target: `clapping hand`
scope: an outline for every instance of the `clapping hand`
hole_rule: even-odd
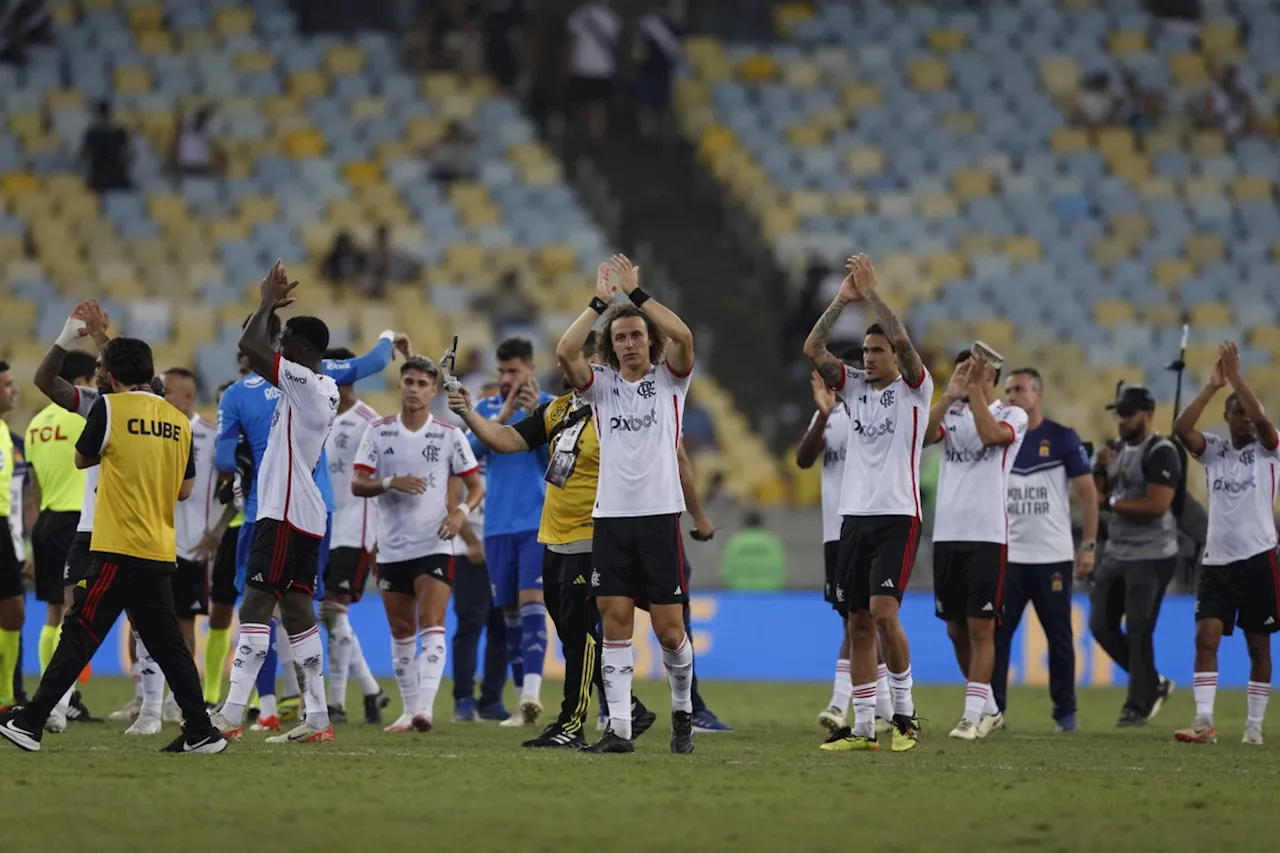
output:
[[[101,307],[96,299],[89,299],[79,303],[70,316],[81,321],[85,324],[80,332],[81,336],[88,336],[100,345],[107,341],[107,330],[109,326],[109,316]]]
[[[961,400],[968,396],[969,390],[970,376],[973,370],[974,362],[972,358],[957,365],[949,381],[945,394],[947,398],[953,401]]]
[[[540,387],[536,377],[531,377],[520,385],[515,395],[516,404],[528,415],[537,407],[540,397]]]
[[[635,266],[625,255],[617,254],[610,259],[608,266],[618,278],[622,291],[628,296],[639,287],[639,267]]]
[[[1216,390],[1220,390],[1228,384],[1225,373],[1222,358],[1220,357],[1215,363],[1207,382],[1208,386]]]
[[[1234,341],[1226,341],[1219,347],[1219,363],[1222,369],[1223,378],[1229,382],[1239,379],[1241,367],[1241,360],[1238,348]]]
[[[838,399],[836,392],[829,388],[817,372],[813,371],[811,375],[811,386],[814,402],[817,409],[824,417],[829,416],[836,406]]]
[[[602,263],[598,266],[596,283],[596,296],[606,303],[610,303],[616,295],[618,289],[616,285],[611,282],[610,278],[611,268],[608,262]]]
[[[300,284],[297,280],[290,282],[284,264],[278,259],[261,283],[261,295],[264,303],[271,303],[274,310],[280,310],[292,304],[297,300],[289,294]]]
[[[863,301],[873,293],[878,283],[876,274],[869,256],[862,254],[851,256],[846,265],[848,273],[842,282],[837,298],[846,303]]]

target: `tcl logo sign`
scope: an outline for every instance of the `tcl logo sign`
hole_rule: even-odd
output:
[[[65,441],[70,440],[70,436],[64,433],[61,425],[55,427],[51,426],[36,428],[30,428],[28,431],[28,441],[50,442],[51,441]]]

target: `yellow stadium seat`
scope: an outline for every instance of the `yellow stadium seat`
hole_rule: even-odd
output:
[[[326,57],[325,65],[331,75],[350,75],[360,73],[363,69],[365,62],[364,52],[360,47],[353,45],[344,45],[331,48]]]
[[[843,87],[842,92],[843,103],[847,110],[856,112],[859,108],[878,107],[883,103],[883,96],[879,88],[871,84],[859,83],[849,83]]]
[[[288,82],[289,93],[295,98],[306,99],[324,96],[327,91],[327,80],[319,71],[299,71],[290,74]]]
[[[825,142],[825,132],[823,128],[808,124],[797,124],[787,128],[786,135],[788,141],[793,147],[802,148],[810,148],[822,146]]]
[[[997,240],[993,235],[982,232],[966,232],[960,236],[959,244],[961,254],[966,258],[971,258],[977,255],[998,253],[999,247]]]
[[[1099,266],[1109,268],[1131,256],[1131,245],[1128,241],[1112,236],[1103,238],[1094,242],[1091,247],[1092,260]]]
[[[965,111],[944,113],[943,120],[943,128],[952,133],[972,133],[981,129],[977,116],[973,113]]]
[[[1195,266],[1185,259],[1178,258],[1176,259],[1165,259],[1157,262],[1154,269],[1155,277],[1158,283],[1166,286],[1179,284],[1195,275]]]
[[[221,8],[215,14],[214,24],[218,33],[223,36],[245,36],[253,34],[254,16],[251,10],[244,8]]]
[[[1220,261],[1225,258],[1226,248],[1224,238],[1217,234],[1207,233],[1193,235],[1188,238],[1184,247],[1185,256],[1198,265],[1202,265]]]
[[[1031,237],[1020,236],[1007,238],[1003,245],[1003,252],[1011,264],[1017,264],[1035,262],[1040,261],[1043,255],[1043,250],[1039,242]]]
[[[169,32],[161,30],[149,30],[135,35],[135,40],[141,53],[148,55],[165,55],[173,53],[175,45],[173,36]]]
[[[1053,132],[1051,140],[1054,153],[1061,156],[1079,153],[1089,150],[1089,139],[1087,131],[1077,128],[1059,128]]]
[[[1048,93],[1057,98],[1067,98],[1073,96],[1079,88],[1081,76],[1080,68],[1072,57],[1064,55],[1051,55],[1040,58],[1039,71],[1042,84]]]
[[[1256,176],[1244,176],[1236,179],[1233,186],[1233,195],[1238,202],[1248,199],[1270,199],[1273,193],[1272,184],[1267,178]]]
[[[850,174],[856,177],[871,176],[883,174],[885,167],[885,155],[881,149],[870,147],[857,147],[850,150],[846,156],[847,167]]]
[[[354,119],[365,119],[386,116],[388,111],[388,105],[384,99],[377,97],[355,99],[351,104],[350,116]]]
[[[228,240],[247,240],[251,232],[248,223],[237,219],[220,219],[210,223],[207,231],[209,240],[216,243]]]
[[[1114,161],[1110,166],[1111,173],[1117,177],[1122,179],[1135,186],[1145,180],[1151,175],[1152,167],[1150,159],[1142,154],[1135,154],[1130,157]]]
[[[950,252],[941,252],[930,255],[925,259],[924,268],[925,275],[934,282],[942,282],[962,278],[966,272],[966,262],[960,255]]]
[[[995,188],[994,178],[990,172],[980,169],[967,169],[958,171],[953,175],[954,189],[955,193],[962,199],[991,196]]]
[[[297,99],[290,96],[282,95],[262,99],[259,103],[264,117],[274,121],[286,118],[298,118],[304,116],[304,109],[302,103]],[[225,101],[222,110],[226,111]]]
[[[845,190],[833,194],[830,198],[830,209],[833,214],[844,216],[854,216],[865,215],[869,209],[869,202],[866,194],[855,190]]]
[[[1221,132],[1214,130],[1201,130],[1192,135],[1190,147],[1193,154],[1202,158],[1224,156],[1227,152],[1226,136]]]
[[[919,197],[916,202],[919,213],[928,218],[938,218],[957,214],[959,209],[958,203],[955,197],[945,194],[938,194]]]
[[[1144,213],[1133,213],[1119,214],[1112,218],[1110,224],[1112,233],[1132,243],[1139,242],[1146,239],[1151,234],[1151,222]]]
[[[921,57],[910,62],[909,73],[913,86],[920,91],[931,92],[937,92],[946,90],[949,82],[949,68],[945,62],[935,57]]]
[[[52,112],[63,109],[82,109],[84,105],[84,98],[81,92],[74,90],[62,90],[50,92],[46,95],[46,108]]]
[[[772,56],[762,54],[747,57],[740,61],[737,70],[739,76],[748,83],[763,83],[773,81],[778,75],[778,64]]]
[[[1147,199],[1173,197],[1177,195],[1177,186],[1171,179],[1158,177],[1149,177],[1135,184],[1140,195]]]
[[[1201,48],[1207,55],[1215,57],[1238,48],[1240,40],[1238,23],[1233,19],[1220,19],[1207,22],[1201,26],[1199,36]]]
[[[202,29],[182,30],[178,35],[178,42],[180,51],[186,53],[196,53],[213,52],[219,49],[219,40],[216,34]]]
[[[147,204],[149,215],[162,227],[169,223],[177,224],[186,221],[187,217],[186,203],[181,196],[168,194],[154,194],[148,197]]]
[[[405,138],[411,145],[422,146],[433,144],[443,138],[445,129],[445,122],[437,116],[414,116],[405,122]]]
[[[822,192],[813,190],[798,190],[791,194],[790,201],[792,209],[800,216],[813,216],[827,213],[827,198]]]
[[[1190,309],[1190,322],[1197,327],[1216,326],[1231,326],[1234,321],[1233,313],[1229,305],[1223,302],[1212,302],[1193,305]],[[1199,363],[1208,363],[1206,360]]]
[[[7,198],[12,199],[18,196],[30,193],[35,193],[39,188],[39,180],[29,172],[11,171],[0,176],[0,193]]]
[[[1198,176],[1189,178],[1183,183],[1183,192],[1188,199],[1218,197],[1223,195],[1223,186],[1216,178]]]
[[[1108,161],[1133,156],[1136,150],[1134,135],[1130,129],[1115,127],[1101,129],[1095,132],[1097,145],[1100,151]]]
[[[814,16],[814,8],[810,3],[800,2],[778,4],[773,6],[773,22],[775,30],[779,35],[789,36],[795,24],[801,21],[811,20]]]
[[[788,62],[783,66],[783,81],[787,86],[798,89],[805,89],[814,88],[820,84],[822,73],[816,62],[808,59],[801,59]]]
[[[1269,324],[1252,327],[1249,333],[1249,343],[1253,346],[1275,353],[1280,353],[1280,326]]]
[[[275,66],[275,60],[271,53],[264,51],[251,51],[238,54],[235,58],[235,69],[241,74],[273,72]]]
[[[147,3],[127,6],[127,15],[130,28],[136,33],[151,30],[159,30],[164,28],[165,11],[163,5]]]
[[[1280,71],[1267,76],[1266,81],[1266,92],[1274,98],[1280,98]]]
[[[1164,127],[1155,129],[1144,134],[1142,142],[1143,149],[1149,154],[1153,154],[1163,151],[1181,151],[1184,147],[1183,133],[1179,129],[1172,127]]]
[[[451,72],[434,72],[424,76],[422,81],[423,93],[428,100],[440,100],[447,96],[462,91],[463,87],[462,80],[460,76]]]
[[[295,159],[303,159],[322,156],[326,149],[326,141],[322,134],[313,130],[301,130],[289,133],[285,140],[285,147],[289,156]]]
[[[349,162],[343,168],[343,176],[348,183],[354,185],[362,185],[375,183],[381,180],[381,166],[375,162]]]
[[[1139,320],[1152,328],[1173,326],[1183,321],[1183,310],[1180,304],[1170,301],[1170,302],[1149,306],[1142,309]]]
[[[1123,58],[1136,54],[1143,53],[1148,49],[1146,34],[1142,31],[1132,30],[1122,30],[1120,31],[1113,31],[1108,34],[1107,42],[1109,51],[1115,56]]]
[[[961,30],[949,28],[942,28],[931,31],[928,35],[927,40],[930,48],[936,52],[945,53],[957,52],[963,50],[966,43],[966,34]]]
[[[115,93],[132,95],[145,93],[151,91],[151,79],[149,71],[145,68],[129,67],[116,67],[113,73]]]

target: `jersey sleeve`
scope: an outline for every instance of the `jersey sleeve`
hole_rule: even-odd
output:
[[[839,384],[835,385],[829,385],[830,388],[838,392],[844,392],[851,382],[861,382],[865,377],[865,372],[850,365],[842,363],[843,372]]]
[[[214,459],[216,469],[223,474],[235,474],[237,467],[237,451],[241,436],[241,428],[237,402],[240,395],[235,391],[242,386],[237,384],[226,390],[218,404]]]
[[[108,402],[104,399],[98,399],[87,414],[85,427],[76,443],[76,451],[86,458],[99,458],[106,448],[109,424]]]
[[[1075,429],[1066,428],[1065,433],[1063,459],[1064,467],[1069,479],[1092,474],[1092,467],[1089,456]]]
[[[470,445],[459,429],[453,433],[453,448],[449,459],[450,473],[455,476],[465,476],[478,471],[478,464]]]
[[[277,353],[274,370],[274,383],[279,389],[282,395],[293,404],[305,410],[313,408],[328,406],[328,398],[316,373],[302,365],[286,360]]]
[[[371,422],[366,428],[353,461],[353,468],[372,474],[377,474],[381,455],[378,440],[378,429],[377,422]]]
[[[1195,458],[1207,469],[1211,469],[1216,461],[1221,458],[1220,450],[1224,443],[1222,438],[1216,434],[1208,433],[1203,433],[1204,443],[1203,450],[1198,454],[1192,454],[1189,448],[1187,453]]]
[[[573,389],[584,399],[593,404],[601,402],[603,393],[607,393],[603,381],[613,370],[605,365],[590,364],[592,373],[590,382],[585,387]]]
[[[1025,437],[1029,420],[1025,410],[1016,406],[1012,406],[1004,411],[1000,423],[1012,430],[1014,443]]]
[[[184,473],[184,480],[194,479],[196,475],[195,456],[195,438],[193,433],[187,447],[187,460]]]
[[[675,386],[686,393],[691,382],[694,369],[693,364],[689,367],[688,371],[683,374],[677,372],[665,360],[663,364],[663,369]]]
[[[926,407],[931,406],[934,392],[934,379],[928,369],[922,367],[922,375],[917,384],[913,385],[904,378],[904,384],[908,391],[915,399]]]
[[[101,393],[97,390],[83,386],[73,386],[75,391],[76,399],[76,405],[75,412],[86,419],[94,406],[102,397]]]
[[[1173,446],[1167,443],[1162,443],[1149,453],[1143,464],[1144,477],[1148,483],[1176,488],[1180,479],[1180,461],[1177,453]]]
[[[513,427],[525,442],[528,448],[532,450],[548,443],[551,426],[548,422],[549,410],[549,403],[544,403],[536,409],[532,415],[514,424]]]
[[[325,360],[322,365],[325,374],[334,380],[337,385],[342,386],[350,385],[360,380],[383,371],[391,362],[394,354],[393,339],[388,336],[382,336],[371,351],[362,356],[346,360]]]

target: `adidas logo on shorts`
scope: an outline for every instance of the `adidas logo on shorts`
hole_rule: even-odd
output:
[[[891,579],[886,578],[881,585],[881,588],[895,589],[895,585]]]
[[[264,582],[264,579],[261,573],[257,573],[249,580],[256,582]]]
[[[993,612],[994,610],[993,604],[991,602],[987,602],[982,608],[982,612]]]

